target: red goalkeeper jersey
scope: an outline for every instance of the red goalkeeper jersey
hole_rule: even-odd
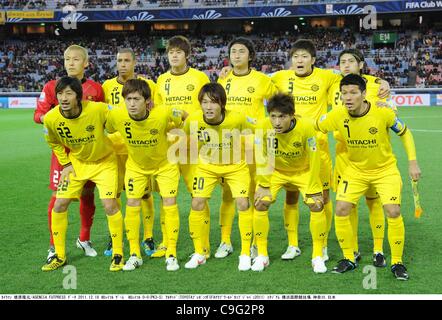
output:
[[[54,107],[59,104],[55,94],[56,80],[52,80],[46,83],[37,102],[37,107],[34,112],[34,121],[37,123],[41,123],[41,116],[45,115],[48,111]],[[92,80],[83,78],[81,82],[82,82],[83,95],[82,100],[87,100],[99,102],[104,102],[104,95],[103,90],[100,84]]]

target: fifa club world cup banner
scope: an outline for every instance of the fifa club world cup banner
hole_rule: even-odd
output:
[[[442,0],[432,1],[417,1],[397,0],[393,1],[365,2],[348,4],[339,3],[335,4],[308,4],[289,6],[255,6],[230,8],[226,7],[194,8],[156,8],[140,10],[112,10],[108,9],[84,10],[65,7],[61,10],[37,12],[39,11],[7,11],[6,23],[54,22],[64,22],[68,23],[87,22],[132,21],[158,21],[191,20],[233,19],[305,16],[348,15],[358,15],[370,12],[374,6],[377,13],[388,13],[442,10]]]

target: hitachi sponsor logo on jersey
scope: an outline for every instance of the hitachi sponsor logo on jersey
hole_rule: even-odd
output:
[[[135,146],[148,146],[148,147],[152,146],[156,146],[158,143],[158,139],[154,139],[142,140],[129,139],[128,142],[130,145]]]
[[[166,97],[166,102],[179,102],[188,101],[192,101],[192,96],[173,96],[171,97]]]
[[[317,97],[315,96],[294,96],[295,102],[317,102]]]
[[[92,135],[88,137],[74,138],[66,139],[66,141],[68,144],[72,144],[89,143],[95,141],[95,137],[96,136]]]
[[[377,143],[376,139],[366,139],[362,140],[358,139],[347,139],[347,143],[349,146],[354,145],[376,145]]]
[[[252,98],[248,97],[229,97],[228,99],[228,103],[239,103],[237,102],[246,103],[252,103]]]
[[[275,157],[292,158],[300,157],[301,153],[300,151],[292,152],[286,152],[278,150],[273,150],[273,155],[274,153]]]

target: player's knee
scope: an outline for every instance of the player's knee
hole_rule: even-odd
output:
[[[386,205],[385,208],[386,213],[389,218],[397,218],[401,215],[400,210],[400,206],[398,205]]]
[[[294,205],[298,203],[299,193],[298,191],[287,191],[286,194],[286,204],[290,205]]]
[[[312,204],[308,204],[308,206],[311,212],[321,212],[324,208],[324,207],[323,203],[318,201],[317,203]]]
[[[249,202],[248,198],[237,198],[236,201],[237,207],[239,211],[244,211],[248,209],[249,207]]]
[[[172,206],[176,204],[176,198],[174,197],[164,197],[163,200],[163,206]]]
[[[196,211],[200,211],[204,210],[205,206],[206,199],[204,198],[200,198],[194,197],[192,200],[192,209]]]
[[[71,201],[71,199],[67,199],[57,198],[54,204],[53,210],[56,212],[63,212],[67,211],[69,205]]]
[[[336,206],[336,215],[339,216],[348,216],[350,213],[353,206],[351,203],[349,203],[341,201],[337,201]]]
[[[265,201],[260,201],[256,204],[255,205],[255,209],[258,211],[267,211],[269,209],[270,203],[271,202]]]
[[[128,198],[127,201],[127,205],[133,207],[141,206],[141,201],[140,199],[136,199]]]
[[[118,203],[116,200],[117,199],[102,199],[103,206],[105,211],[106,215],[113,215],[120,211]]]
[[[324,204],[327,204],[330,200],[330,191],[328,190],[323,190],[323,198]]]

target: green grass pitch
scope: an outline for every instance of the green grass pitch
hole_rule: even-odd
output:
[[[372,245],[366,206],[361,204],[359,235],[360,249],[363,258],[358,269],[348,274],[338,275],[328,272],[321,275],[314,274],[310,265],[311,253],[311,241],[309,231],[309,217],[305,206],[301,205],[299,236],[302,255],[293,261],[281,261],[280,256],[286,248],[286,237],[282,221],[282,193],[270,212],[269,252],[271,263],[265,273],[239,272],[237,267],[240,244],[238,227],[236,221],[233,230],[233,244],[236,252],[225,259],[210,258],[206,264],[195,270],[185,270],[184,265],[193,249],[188,232],[188,218],[190,199],[181,183],[178,199],[181,220],[178,253],[181,269],[176,272],[166,272],[164,259],[150,259],[144,256],[144,266],[133,272],[112,273],[108,271],[110,258],[102,256],[107,240],[107,223],[101,204],[97,204],[97,210],[92,231],[92,239],[99,254],[96,258],[85,257],[74,245],[79,231],[78,202],[70,207],[67,247],[69,263],[77,269],[77,290],[67,290],[63,288],[63,281],[66,276],[61,270],[45,273],[40,270],[46,258],[48,245],[47,208],[50,192],[47,187],[50,156],[50,151],[43,138],[42,126],[32,122],[32,110],[14,110],[0,109],[0,127],[1,145],[0,161],[1,191],[0,238],[2,246],[2,268],[0,278],[0,292],[5,294],[22,293],[30,294],[45,293],[59,294],[100,293],[131,294],[288,294],[292,293],[351,294],[421,294],[442,293],[440,267],[442,233],[440,221],[441,207],[438,197],[442,194],[442,172],[439,167],[442,156],[442,108],[432,107],[428,108],[402,108],[398,111],[401,117],[413,131],[423,177],[420,183],[420,194],[424,213],[420,220],[414,219],[414,210],[410,184],[408,179],[406,155],[397,136],[392,138],[404,184],[403,189],[402,211],[406,227],[406,241],[404,259],[410,274],[410,280],[406,282],[396,281],[388,268],[376,270],[376,289],[364,289],[364,267],[371,265]],[[211,243],[213,254],[219,242],[218,208],[221,190],[217,189],[211,200]],[[330,260],[327,264],[329,271],[342,256],[332,227],[329,245]],[[159,215],[156,213],[154,235],[160,241]],[[390,257],[389,246],[385,237],[384,248],[388,261]],[[158,213],[158,197],[155,196],[155,206]]]

